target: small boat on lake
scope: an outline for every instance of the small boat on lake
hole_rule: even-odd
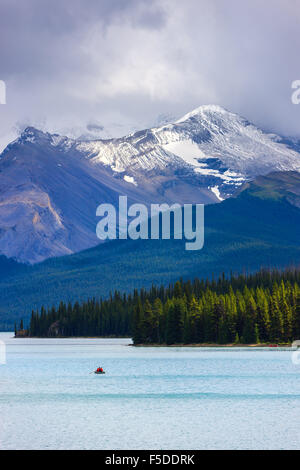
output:
[[[102,371],[94,371],[94,373],[99,375],[104,374],[105,374],[105,371],[100,372]]]

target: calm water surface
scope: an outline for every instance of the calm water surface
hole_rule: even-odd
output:
[[[14,339],[10,333],[0,333],[0,340],[5,341],[7,352],[7,364],[0,366],[0,449],[300,449],[300,367],[291,363],[291,351],[243,349],[163,348],[136,348],[129,346],[130,339]],[[103,377],[88,373],[101,364],[107,372]]]

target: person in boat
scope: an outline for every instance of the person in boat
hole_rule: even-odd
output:
[[[103,373],[104,371],[102,367],[98,367],[96,371],[100,373]]]

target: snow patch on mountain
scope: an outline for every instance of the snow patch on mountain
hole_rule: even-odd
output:
[[[127,176],[129,175],[124,175],[124,179],[125,181],[134,185],[137,186],[137,184],[133,177]]]
[[[211,190],[216,196],[220,201],[222,201],[225,199],[221,197],[220,192],[218,186],[215,186],[210,188]]]
[[[164,150],[173,154],[181,158],[190,165],[195,166],[200,166],[198,160],[202,158],[206,158],[206,155],[204,153],[194,141],[190,140],[182,140],[173,142],[163,145],[162,146]]]

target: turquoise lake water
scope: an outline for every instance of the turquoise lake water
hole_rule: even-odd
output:
[[[0,365],[0,449],[300,449],[300,366],[292,363],[290,351],[273,350],[209,348],[135,348],[129,345],[130,339],[14,339],[11,334],[0,334],[0,339],[6,343],[6,365]],[[107,372],[103,377],[88,373],[101,364]]]

